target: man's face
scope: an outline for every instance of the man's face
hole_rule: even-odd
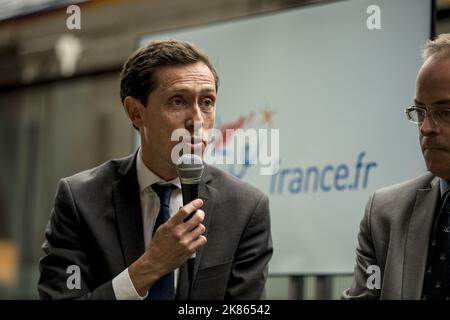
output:
[[[216,85],[214,77],[210,69],[202,62],[189,64],[161,67],[156,73],[158,86],[149,95],[146,107],[143,113],[142,124],[140,128],[142,151],[144,158],[153,169],[165,172],[174,170],[175,166],[171,159],[172,148],[180,141],[171,141],[171,135],[175,129],[187,129],[190,133],[192,138],[190,148],[204,151],[207,141],[206,131],[213,128],[215,117]],[[197,129],[194,133],[194,121]]]
[[[424,64],[418,73],[416,85],[416,95],[415,102],[416,106],[425,108],[429,111],[438,108],[450,108],[450,58],[446,58],[437,56],[431,56]],[[419,125],[420,137],[420,142],[423,154],[428,170],[435,175],[450,181],[450,124],[436,124],[428,114],[423,123]]]

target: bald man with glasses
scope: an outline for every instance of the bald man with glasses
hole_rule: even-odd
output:
[[[342,299],[392,299],[425,300],[450,300],[450,254],[449,250],[450,188],[450,34],[443,34],[428,42],[423,55],[425,60],[419,71],[416,82],[416,95],[413,106],[406,108],[405,112],[408,120],[418,126],[420,144],[428,172],[412,180],[378,190],[369,198],[359,231],[353,282],[350,288],[343,292]]]

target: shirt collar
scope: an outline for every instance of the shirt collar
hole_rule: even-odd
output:
[[[139,149],[136,159],[137,177],[140,191],[144,191],[148,187],[155,183],[162,184],[172,184],[176,186],[181,189],[181,185],[180,181],[178,177],[173,179],[169,181],[166,181],[160,177],[148,168],[144,163],[142,159],[141,149]]]
[[[440,183],[441,197],[443,197],[446,192],[450,190],[450,182],[444,179],[440,178]]]

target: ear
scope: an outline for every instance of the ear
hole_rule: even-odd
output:
[[[127,114],[129,118],[133,124],[136,128],[139,128],[143,126],[143,113],[145,108],[139,100],[133,97],[129,96],[127,96],[124,101],[124,107]]]

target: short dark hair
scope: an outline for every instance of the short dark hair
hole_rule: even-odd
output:
[[[155,74],[158,68],[164,66],[188,64],[192,63],[201,62],[205,63],[211,71],[215,79],[216,90],[218,89],[219,79],[217,73],[206,54],[201,49],[190,43],[185,41],[171,40],[157,40],[135,51],[127,60],[124,64],[120,76],[120,95],[123,104],[126,96],[131,96],[139,100],[146,107],[149,94],[158,86],[158,80]]]

